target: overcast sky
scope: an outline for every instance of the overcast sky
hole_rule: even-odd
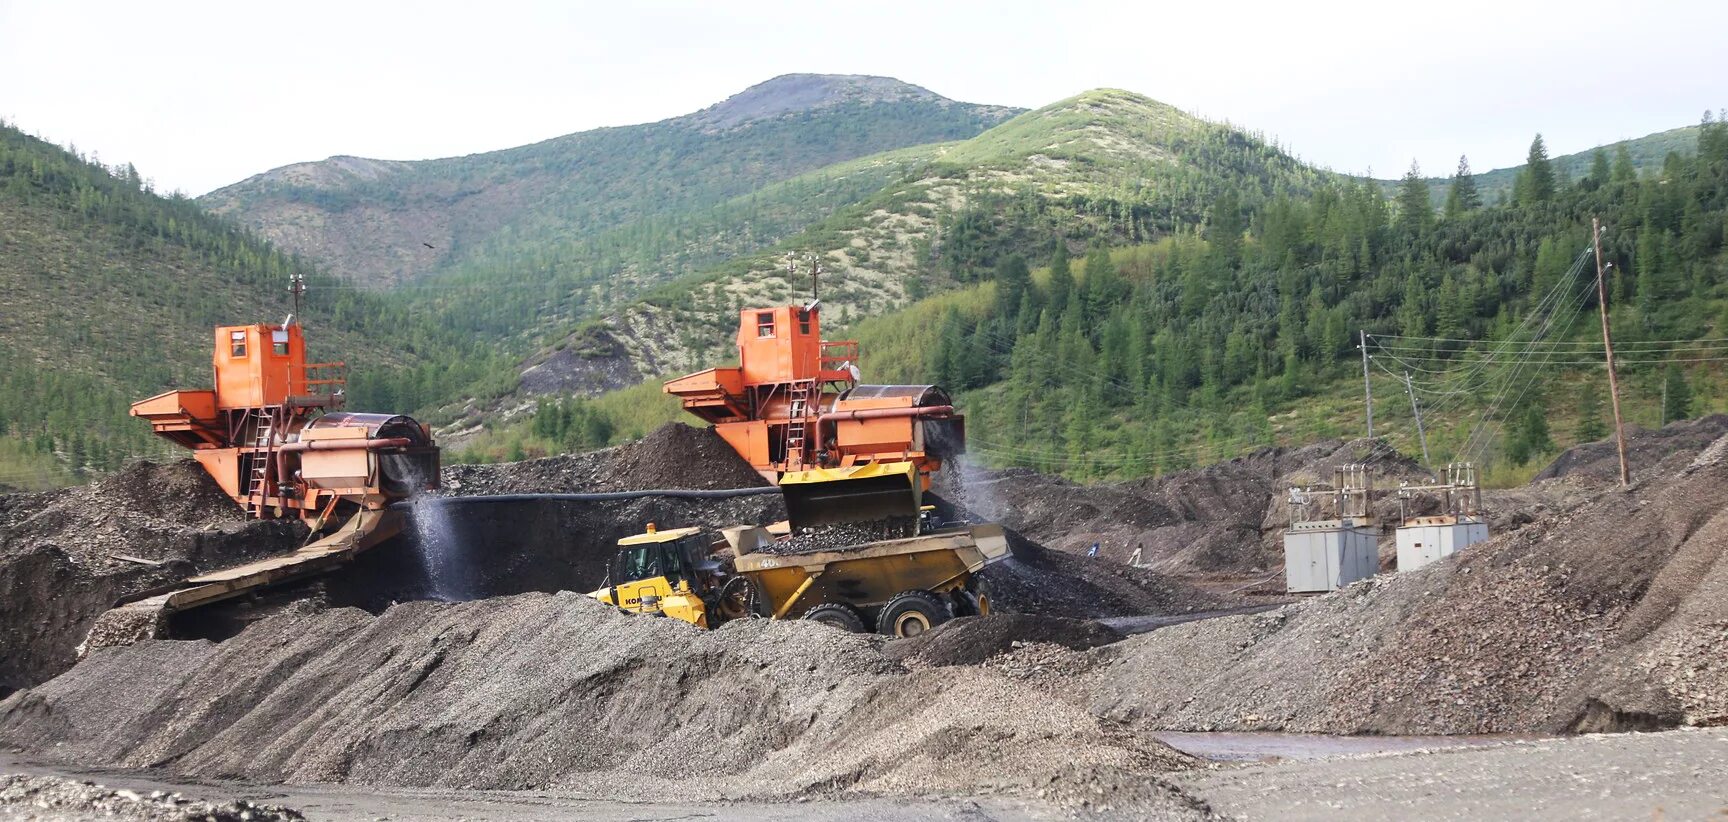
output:
[[[699,109],[769,77],[793,71],[890,75],[964,101],[1038,107],[1095,86],[1124,88],[1271,135],[1303,158],[1340,170],[1398,177],[1415,158],[1429,174],[1448,174],[1464,152],[1478,171],[1519,163],[1534,133],[1541,131],[1556,154],[1696,122],[1704,109],[1728,106],[1728,1],[1644,2],[1259,3],[1206,1],[1105,3],[771,2],[319,2],[80,2],[76,0],[0,0],[0,115],[19,127],[115,163],[132,162],[161,189],[199,194],[276,166],[338,154],[412,160],[504,148],[592,127],[653,121]]]

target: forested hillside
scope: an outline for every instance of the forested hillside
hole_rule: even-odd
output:
[[[1515,186],[1518,196],[1502,206],[1485,206],[1469,177],[1448,182],[1445,211],[1434,210],[1426,181],[1411,176],[1390,203],[1369,183],[1327,186],[1307,198],[1279,196],[1252,207],[1226,194],[1204,227],[1113,253],[1094,238],[1059,236],[1036,283],[1018,254],[997,259],[989,284],[859,326],[877,379],[927,379],[962,388],[977,451],[991,462],[1055,469],[1079,478],[1148,473],[1221,458],[1260,445],[1361,431],[1363,412],[1359,331],[1368,332],[1381,434],[1391,433],[1406,453],[1420,454],[1402,375],[1429,413],[1432,462],[1461,459],[1505,467],[1526,466],[1565,443],[1598,438],[1606,432],[1599,329],[1594,320],[1594,260],[1583,256],[1593,214],[1604,220],[1610,296],[1632,421],[1650,425],[1722,406],[1718,368],[1728,351],[1728,275],[1722,244],[1728,225],[1728,126],[1706,119],[1695,150],[1671,154],[1659,169],[1640,176],[1626,155],[1597,154],[1588,174],[1569,182],[1556,173],[1537,140]],[[1087,241],[1084,265],[1069,262],[1069,249]]]
[[[108,168],[0,123],[0,484],[27,487],[66,482],[88,469],[112,468],[128,457],[157,450],[146,425],[125,416],[129,402],[171,387],[209,385],[213,325],[280,319],[290,311],[286,287],[291,270],[309,271],[313,286],[327,285],[328,278],[182,198],[163,198],[147,190],[132,167]],[[314,356],[349,361],[356,407],[384,397],[406,404],[379,409],[404,410],[508,367],[490,358],[489,349],[434,325],[417,323],[397,305],[353,291],[329,290],[308,306],[307,320]]]
[[[1045,222],[1032,210],[995,206],[964,262],[950,269],[958,287],[854,325],[870,381],[932,381],[960,389],[977,458],[997,465],[1027,465],[1083,479],[1148,474],[1231,456],[1261,445],[1359,433],[1365,423],[1359,333],[1369,333],[1377,427],[1407,453],[1420,454],[1409,393],[1426,412],[1431,463],[1467,458],[1508,476],[1526,474],[1562,445],[1606,435],[1607,415],[1595,305],[1594,260],[1584,255],[1592,215],[1605,222],[1604,251],[1629,421],[1646,426],[1725,407],[1719,364],[1728,354],[1728,282],[1728,127],[1708,118],[1662,162],[1641,172],[1628,151],[1590,152],[1582,176],[1561,175],[1537,138],[1504,203],[1489,204],[1473,177],[1449,179],[1437,193],[1426,179],[1409,175],[1387,199],[1376,182],[1334,179],[1270,192],[1251,176],[1245,189],[1215,188],[1203,219],[1140,236],[1080,220]],[[622,416],[615,401],[548,403],[532,426],[505,430],[512,450],[587,446],[638,419],[675,414],[644,385]],[[943,271],[939,253],[925,267]]]
[[[549,144],[423,165],[342,159],[269,173],[218,196],[281,237],[309,213],[317,230],[395,242],[371,209],[475,220],[470,240],[420,243],[441,256],[380,293],[287,254],[188,200],[155,196],[130,168],[107,168],[7,128],[0,149],[0,484],[56,484],[155,448],[125,404],[163,388],[207,382],[210,325],[285,315],[288,272],[309,272],[308,318],[316,355],[349,360],[351,407],[416,413],[438,425],[452,460],[504,458],[614,443],[679,413],[659,392],[657,378],[727,361],[738,308],[802,298],[818,260],[829,337],[858,336],[869,381],[935,381],[955,389],[970,418],[976,459],[1091,478],[1141,475],[1225,457],[1263,444],[1358,432],[1363,426],[1361,335],[1367,334],[1377,431],[1417,455],[1410,394],[1426,412],[1432,462],[1465,458],[1520,473],[1560,444],[1601,435],[1605,416],[1590,328],[1593,261],[1582,255],[1592,214],[1604,219],[1614,321],[1624,339],[1629,418],[1644,425],[1723,406],[1717,364],[1728,352],[1728,289],[1723,252],[1728,138],[1715,120],[1572,157],[1550,159],[1538,137],[1525,167],[1435,182],[1414,171],[1395,186],[1311,168],[1271,142],[1128,92],[1098,89],[1003,121],[1005,110],[959,104],[893,80],[802,76],[761,85],[707,110],[643,128],[627,146],[606,130],[561,139],[585,146],[573,155]],[[964,138],[865,151],[932,136]],[[478,214],[515,215],[486,227]]]
[[[832,307],[829,322],[841,324],[888,311],[930,294],[977,282],[1005,255],[1040,253],[1056,236],[1093,237],[1112,242],[1141,242],[1201,223],[1221,196],[1257,204],[1279,195],[1304,197],[1335,176],[1305,166],[1276,147],[1227,126],[1204,121],[1147,98],[1122,91],[1100,89],[1021,115],[970,140],[861,160],[846,167],[898,165],[904,172],[881,190],[759,254],[743,256],[706,273],[681,279],[604,318],[603,327],[582,329],[581,340],[605,339],[596,356],[563,361],[561,368],[622,370],[640,377],[692,368],[727,352],[737,308],[789,299],[809,289],[803,276],[788,277],[784,254],[817,255],[824,269],[823,292]]]

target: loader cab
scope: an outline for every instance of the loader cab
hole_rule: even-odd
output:
[[[706,607],[702,596],[717,566],[708,556],[712,540],[698,528],[655,530],[651,524],[646,532],[621,539],[609,565],[608,586],[589,595],[627,611],[673,617],[707,628]]]

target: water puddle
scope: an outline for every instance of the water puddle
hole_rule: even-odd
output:
[[[1547,738],[1540,735],[1515,734],[1376,736],[1345,736],[1321,734],[1266,732],[1161,732],[1153,735],[1159,740],[1186,753],[1214,761],[1243,762],[1320,759],[1333,757],[1439,749],[1489,746],[1509,742]]]

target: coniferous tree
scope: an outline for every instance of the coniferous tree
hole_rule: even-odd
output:
[[[1452,219],[1481,207],[1481,199],[1466,156],[1461,155],[1457,169],[1454,175],[1449,189],[1444,211],[1446,219]]]
[[[1028,266],[1024,258],[1018,255],[1010,255],[997,265],[995,277],[996,283],[995,316],[1017,326],[1019,312],[1024,298],[1030,289],[1030,274]]]
[[[1611,177],[1612,181],[1616,184],[1629,184],[1637,181],[1637,172],[1628,149],[1625,143],[1616,144]]]
[[[1057,239],[1050,264],[1051,270],[1048,298],[1046,302],[1049,310],[1055,317],[1060,317],[1066,309],[1074,289],[1074,283],[1066,240]]]
[[[1540,402],[1531,402],[1514,421],[1507,438],[1506,455],[1509,461],[1517,465],[1527,464],[1532,458],[1551,451],[1554,446],[1551,439],[1543,407]]]
[[[1581,443],[1599,441],[1607,435],[1607,429],[1602,417],[1602,405],[1600,392],[1596,385],[1587,381],[1580,385],[1577,400],[1578,419],[1573,433],[1576,440]]]
[[[1692,413],[1693,399],[1691,389],[1681,370],[1672,363],[1665,368],[1662,416],[1665,423],[1691,418]]]
[[[1429,190],[1426,181],[1422,178],[1418,164],[1414,161],[1401,182],[1397,199],[1397,225],[1404,230],[1415,235],[1423,234],[1432,223],[1433,211]]]
[[[1206,228],[1205,237],[1212,247],[1215,257],[1226,266],[1233,266],[1239,259],[1244,224],[1239,197],[1232,189],[1217,198],[1212,207]]]
[[[1607,152],[1598,146],[1592,153],[1592,161],[1591,170],[1588,178],[1592,184],[1592,188],[1599,188],[1608,184],[1612,176],[1610,161]]]
[[[1553,198],[1556,188],[1555,175],[1542,136],[1537,134],[1530,147],[1525,168],[1519,175],[1522,184],[1520,205],[1529,205],[1547,202]]]

